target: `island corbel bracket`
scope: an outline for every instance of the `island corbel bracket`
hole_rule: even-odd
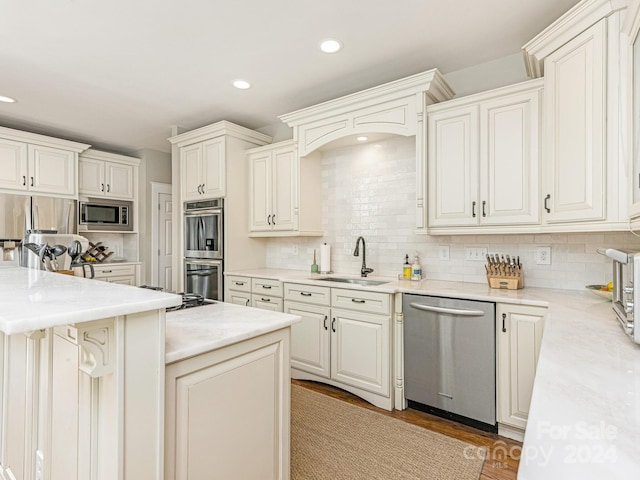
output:
[[[99,322],[94,322],[72,326],[67,326],[63,328],[64,333],[63,337],[79,346],[79,369],[91,377],[97,378],[114,373],[115,363],[115,325],[114,318]],[[59,328],[57,334],[62,334]]]

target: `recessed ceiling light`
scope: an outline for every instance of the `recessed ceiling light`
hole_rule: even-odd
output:
[[[252,85],[248,82],[244,80],[238,79],[233,82],[233,86],[239,89],[249,89],[251,86]]]
[[[320,49],[325,53],[336,53],[342,49],[342,44],[340,41],[333,39],[325,39],[320,44]]]
[[[16,101],[16,100],[10,97],[6,96],[0,96],[0,102],[9,103],[15,103]]]
[[[369,139],[368,138],[367,136],[359,136],[355,139],[357,139],[357,141],[363,142]]]

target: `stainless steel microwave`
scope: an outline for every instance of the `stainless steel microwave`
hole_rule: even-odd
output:
[[[118,232],[133,231],[133,202],[129,201],[123,201],[90,198],[79,201],[79,211],[78,215],[79,231],[113,231]]]

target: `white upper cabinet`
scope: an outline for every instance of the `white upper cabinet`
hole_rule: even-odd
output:
[[[86,149],[89,145],[82,144],[0,127],[0,189],[11,191],[19,191],[27,193],[44,194],[61,197],[76,198],[78,190],[77,183],[77,171],[78,153]]]
[[[135,190],[134,183],[136,182],[139,159],[101,152],[94,150],[89,150],[80,156],[79,163],[79,193],[83,195],[95,197],[95,196],[133,200],[135,196]]]
[[[546,222],[567,222],[591,220],[604,220],[606,216],[605,206],[606,176],[605,164],[606,154],[605,144],[606,52],[606,20],[602,20],[548,56],[545,61],[545,105],[546,151],[544,168],[545,184],[543,191],[545,198]]]
[[[2,139],[0,139],[0,188],[27,190],[27,146],[25,143]]]
[[[224,136],[185,146],[180,149],[183,200],[201,200],[215,198],[223,198],[226,192],[225,161],[225,141]]]
[[[543,84],[537,80],[433,105],[427,108],[428,147],[427,160],[429,227],[438,233],[463,231],[456,227],[499,226],[503,232],[515,225],[539,224],[539,194],[538,185],[540,104]]]
[[[627,62],[628,68],[626,73],[627,85],[627,105],[626,118],[628,123],[627,128],[627,141],[626,148],[629,165],[629,200],[630,208],[629,212],[632,228],[637,230],[640,226],[640,34],[640,0],[631,0],[623,27],[623,32],[626,37],[624,42],[627,49]]]
[[[523,47],[526,67],[530,75],[544,78],[543,140],[544,152],[541,172],[544,179],[541,192],[543,212],[543,231],[600,231],[627,230],[628,226],[627,123],[627,55],[629,44],[621,30],[621,19],[625,16],[626,2],[612,2],[608,0],[588,0],[579,3]]]
[[[249,150],[248,157],[249,164],[250,236],[313,236],[322,235],[320,203],[321,197],[320,184],[321,172],[320,157],[313,154],[306,158],[298,158],[292,140]]]

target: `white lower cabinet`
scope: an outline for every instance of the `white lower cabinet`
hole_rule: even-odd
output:
[[[547,310],[543,307],[526,306],[507,304],[497,304],[496,312],[497,352],[497,404],[498,422],[500,426],[513,427],[517,430],[522,430],[526,427],[535,375]]]
[[[252,294],[251,299],[251,306],[255,308],[277,312],[283,312],[283,302],[282,298],[274,297],[266,295]]]
[[[234,276],[225,277],[225,301],[231,303],[248,307],[251,306],[251,279],[246,277]]]
[[[285,283],[285,293],[284,312],[302,316],[302,322],[292,326],[291,337],[291,362],[293,378],[313,380],[327,383],[347,390],[382,408],[392,410],[393,405],[390,393],[391,337],[390,329],[391,317],[390,294],[383,293]]]
[[[251,278],[251,307],[278,312],[283,312],[283,283],[277,280],[260,278]]]
[[[94,265],[95,279],[107,282],[133,286],[137,285],[136,276],[136,266],[133,264],[106,264],[104,265]]]
[[[289,379],[289,332],[286,328],[217,350],[166,365],[165,416],[165,479],[177,480],[198,479],[289,479],[290,386]]]

